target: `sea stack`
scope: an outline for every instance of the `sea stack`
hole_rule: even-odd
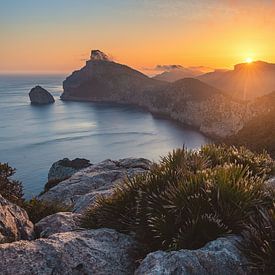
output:
[[[54,97],[46,90],[40,86],[35,86],[37,87],[32,88],[29,94],[30,100],[32,104],[42,105],[45,104],[50,104],[55,102]]]

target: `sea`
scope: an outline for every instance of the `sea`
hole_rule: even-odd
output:
[[[93,164],[108,159],[117,159],[131,157],[144,157],[156,161],[173,149],[184,145],[189,148],[196,149],[210,141],[197,131],[160,117],[155,117],[150,113],[132,106],[104,103],[82,102],[67,102],[59,100],[62,92],[62,81],[66,79],[64,75],[0,75],[0,162],[7,163],[17,170],[14,178],[22,182],[26,199],[41,193],[46,182],[49,169],[55,161],[65,158],[73,159],[78,157],[89,159]],[[52,93],[56,101],[54,104],[42,106],[31,105],[28,94],[32,87],[40,85]]]

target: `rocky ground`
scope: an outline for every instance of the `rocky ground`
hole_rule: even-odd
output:
[[[209,243],[203,248],[195,250],[183,250],[167,252],[157,251],[149,254],[141,261],[137,261],[139,246],[137,242],[130,236],[116,232],[115,230],[104,228],[93,230],[84,229],[80,227],[79,222],[82,213],[95,202],[96,197],[101,194],[108,196],[117,184],[121,184],[126,176],[130,177],[139,173],[146,172],[152,163],[145,159],[135,159],[129,158],[116,161],[108,160],[92,165],[77,172],[68,179],[61,182],[39,197],[45,201],[59,201],[71,207],[72,211],[54,214],[43,219],[34,225],[29,221],[26,212],[17,206],[0,197],[0,266],[1,274],[139,274],[250,274],[246,268],[246,260],[237,247],[237,237],[233,236],[225,238],[220,238]],[[60,172],[61,166],[56,171]]]

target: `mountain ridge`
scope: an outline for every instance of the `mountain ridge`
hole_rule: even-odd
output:
[[[127,104],[133,104],[145,108],[154,114],[162,114],[182,123],[196,128],[205,134],[214,137],[223,137],[231,135],[240,130],[252,114],[247,105],[240,101],[237,101],[225,95],[218,89],[210,86],[197,79],[189,78],[172,83],[165,82],[150,78],[143,74],[127,66],[111,61],[90,59],[85,66],[79,70],[72,73],[63,83],[64,92],[60,98],[64,100],[104,101]]]

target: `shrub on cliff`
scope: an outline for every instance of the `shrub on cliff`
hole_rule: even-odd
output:
[[[29,218],[34,224],[41,220],[43,218],[56,213],[61,212],[66,212],[70,210],[69,208],[58,202],[47,202],[40,200],[36,198],[32,198],[32,199],[23,203],[23,208],[27,211]]]
[[[124,184],[119,186],[111,197],[100,197],[95,206],[90,209],[83,218],[83,226],[88,228],[109,227],[125,233],[134,233],[136,237],[146,248],[147,252],[160,249],[165,250],[186,248],[195,249],[214,239],[227,234],[242,232],[250,221],[250,217],[256,214],[258,208],[268,209],[272,206],[270,195],[264,187],[264,179],[273,171],[274,163],[268,155],[257,155],[243,148],[238,149],[234,147],[209,145],[203,147],[197,152],[180,149],[174,151],[163,158],[159,164],[155,164],[150,172],[127,180]]]
[[[21,205],[23,201],[23,190],[21,182],[11,179],[15,172],[15,170],[6,163],[0,163],[0,194],[9,201],[19,205]]]
[[[257,274],[275,274],[275,212],[274,208],[271,210],[261,209],[258,214],[252,219],[251,223],[247,228],[242,234],[243,239],[240,245],[240,249],[246,256],[249,262],[249,265],[253,271]]]

